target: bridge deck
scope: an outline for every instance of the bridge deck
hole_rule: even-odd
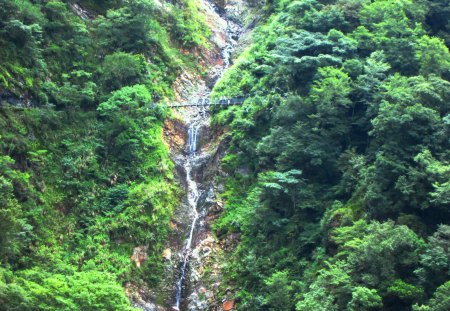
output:
[[[239,97],[235,98],[226,98],[220,99],[214,102],[210,102],[209,99],[200,99],[197,101],[182,103],[170,103],[166,105],[169,107],[174,108],[181,107],[202,106],[220,106],[237,105],[241,105],[246,99],[246,97]]]

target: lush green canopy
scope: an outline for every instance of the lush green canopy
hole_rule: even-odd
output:
[[[225,213],[216,225],[216,233],[225,240],[229,234],[240,234],[240,240],[227,263],[225,288],[235,288],[240,310],[412,310],[445,310],[447,306],[449,272],[448,235],[449,208],[450,112],[450,82],[448,39],[449,11],[442,1],[411,0],[389,1],[338,1],[299,0],[295,1],[266,1],[267,22],[255,30],[253,45],[243,53],[215,87],[213,96],[233,96],[252,93],[243,106],[217,110],[214,119],[216,126],[230,125],[231,143],[222,166],[230,175],[222,181],[227,185]]]

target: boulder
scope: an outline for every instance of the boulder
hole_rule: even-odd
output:
[[[172,256],[171,250],[170,248],[166,248],[163,252],[163,258],[169,261],[171,260],[171,256]]]
[[[226,311],[233,310],[235,306],[235,300],[228,300],[223,302],[223,310]]]

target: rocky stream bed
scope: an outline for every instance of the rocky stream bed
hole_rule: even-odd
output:
[[[161,287],[156,289],[141,288],[130,290],[137,293],[133,298],[135,305],[146,311],[183,310],[195,311],[206,310],[231,310],[235,307],[231,296],[219,299],[218,292],[221,284],[220,261],[223,251],[223,242],[218,242],[211,230],[211,226],[222,210],[223,205],[216,195],[223,190],[223,185],[217,184],[215,178],[220,173],[220,160],[223,155],[226,144],[220,133],[214,132],[210,129],[210,115],[208,107],[189,107],[174,111],[175,117],[166,122],[165,131],[165,139],[168,143],[180,182],[186,191],[182,204],[175,212],[171,225],[173,232],[162,255],[165,260],[165,279]],[[216,1],[200,0],[200,7],[212,32],[211,42],[215,48],[198,51],[205,67],[209,68],[207,76],[201,77],[186,71],[180,75],[174,86],[178,102],[193,101],[200,101],[209,96],[214,85],[226,69],[231,65],[233,52],[243,31],[239,21],[244,6],[242,0],[228,1]]]

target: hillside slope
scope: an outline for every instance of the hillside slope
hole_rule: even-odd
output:
[[[197,0],[0,0],[0,310],[160,310],[170,308],[173,297],[165,297],[177,285],[171,279],[179,279],[177,303],[181,309],[202,310],[347,311],[450,311],[450,12],[448,0],[248,0],[249,9],[241,17],[244,26],[234,65],[227,70],[229,58],[220,55],[227,46],[223,33],[214,28]],[[209,87],[215,85],[210,97],[246,98],[242,106],[210,107],[213,114],[210,127],[205,119],[192,119],[191,133],[163,102],[185,99],[199,82],[203,87],[197,95],[209,98]],[[195,198],[188,206],[195,215],[200,212],[198,226],[181,208],[185,193],[168,150],[173,147],[184,158],[187,188]],[[183,247],[184,232],[197,230]],[[226,10],[227,1],[217,0],[218,11]],[[190,270],[190,284],[183,284],[186,269]],[[194,147],[184,145],[187,131]],[[198,196],[214,191],[213,199]],[[176,217],[188,219],[186,228]],[[181,264],[181,276],[173,267]],[[175,133],[173,142],[166,136]],[[207,202],[205,210],[198,202]]]
[[[163,122],[170,113],[163,105],[150,105],[161,99],[175,97],[172,86],[182,71],[201,72],[204,60],[192,56],[199,51],[210,49],[209,32],[194,0],[170,1],[23,1],[1,0],[0,7],[0,186],[0,310],[130,310],[131,305],[125,294],[140,286],[157,286],[164,272],[162,252],[170,229],[169,222],[182,194],[173,175],[174,166],[163,138]]]
[[[228,175],[221,180],[226,184],[222,197],[226,201],[224,214],[215,224],[216,233],[226,244],[231,241],[235,248],[223,263],[227,282],[221,285],[223,297],[234,298],[238,310],[441,310],[450,310],[450,280],[450,212],[450,93],[449,14],[448,1],[403,0],[395,1],[326,1],[310,0],[288,1],[267,1],[264,10],[267,20],[254,34],[252,47],[242,54],[214,89],[213,97],[249,95],[244,105],[215,110],[214,125],[229,129],[230,146],[221,166]]]

